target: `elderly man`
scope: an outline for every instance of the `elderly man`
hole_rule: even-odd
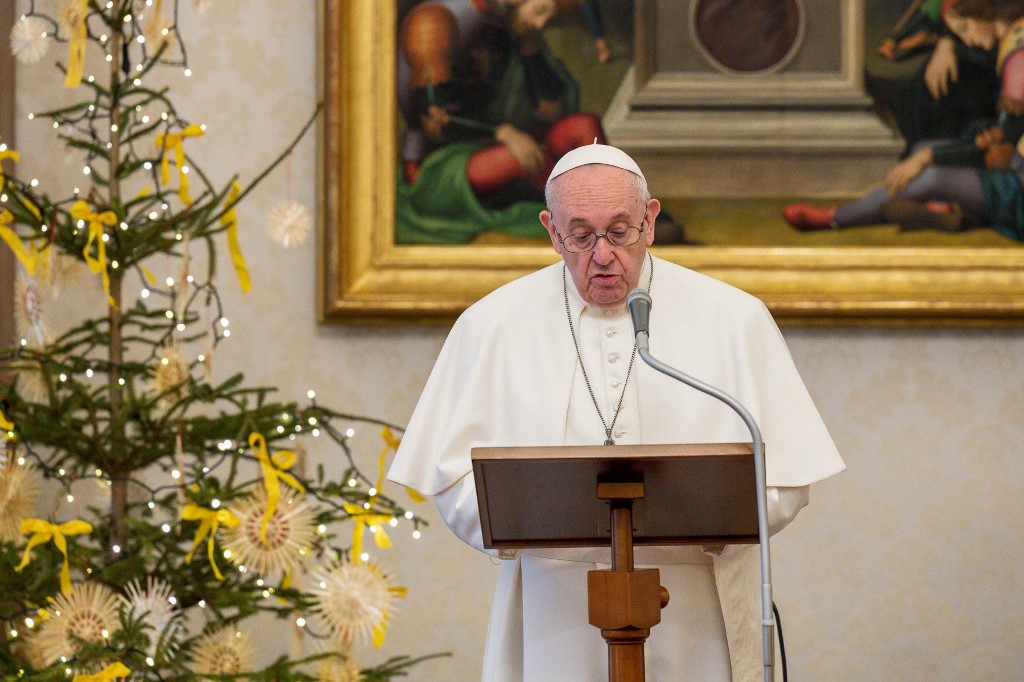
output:
[[[548,208],[539,215],[562,262],[512,282],[479,301],[460,317],[442,350],[389,473],[390,479],[434,497],[442,517],[462,540],[484,552],[469,450],[478,446],[532,446],[746,441],[745,426],[730,408],[635,361],[636,349],[625,301],[632,288],[644,286],[655,302],[650,325],[651,350],[665,361],[739,398],[757,419],[766,444],[770,527],[776,533],[808,502],[808,486],[845,468],[796,370],[779,331],[761,301],[723,283],[656,258],[647,251],[660,202],[649,195],[643,174],[632,159],[616,148],[594,143],[567,153],[554,168],[545,190]],[[757,546],[636,548],[636,565],[657,566],[672,599],[644,649],[651,680],[763,680],[760,646],[759,562]],[[607,679],[606,644],[587,620],[586,573],[610,561],[608,548],[561,550],[530,550],[502,559],[487,637],[483,678],[486,682],[595,681]]]

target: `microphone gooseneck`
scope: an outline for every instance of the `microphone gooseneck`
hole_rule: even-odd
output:
[[[761,588],[762,606],[762,647],[765,682],[772,682],[774,662],[774,627],[766,485],[766,474],[764,454],[764,446],[759,428],[749,411],[733,397],[718,389],[657,360],[649,353],[649,319],[652,301],[648,293],[639,287],[629,293],[627,303],[633,322],[639,356],[652,368],[725,403],[741,417],[750,432],[754,456],[762,582]]]
[[[648,348],[647,340],[649,329],[649,319],[652,306],[652,300],[648,292],[638,287],[631,291],[627,297],[626,304],[630,312],[639,350]],[[642,332],[643,338],[639,337]]]

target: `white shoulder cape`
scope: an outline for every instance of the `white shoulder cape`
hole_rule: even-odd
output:
[[[503,286],[473,305],[459,318],[444,345],[412,417],[387,478],[427,495],[437,494],[471,471],[470,451],[473,447],[563,445],[576,354],[568,329],[562,289],[563,265],[559,263]],[[659,259],[654,259],[650,332],[650,352],[660,360],[730,394],[746,406],[760,427],[766,450],[767,485],[780,487],[808,485],[842,471],[845,467],[796,370],[781,334],[761,301],[722,282]],[[736,442],[750,439],[742,420],[726,405],[659,373],[637,360],[634,370],[640,401],[642,443]]]

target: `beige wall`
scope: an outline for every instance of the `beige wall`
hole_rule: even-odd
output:
[[[776,542],[774,574],[793,680],[1024,680],[1024,453],[1021,408],[1024,403],[1024,335],[1018,330],[993,331],[861,329],[786,329],[785,336],[850,471],[813,489],[811,506]],[[244,369],[252,383],[278,385],[283,398],[300,398],[312,387],[326,405],[405,423],[447,331],[434,328],[321,327],[315,323],[314,244],[283,250],[271,243],[264,229],[266,213],[288,192],[311,207],[315,204],[315,144],[310,138],[297,149],[287,174],[283,167],[238,210],[243,244],[255,285],[248,295],[240,295],[225,258],[220,279],[233,335],[215,356],[218,375]],[[249,179],[283,147],[313,109],[315,96],[315,15],[312,3],[222,0],[197,19],[188,1],[182,3],[193,78],[167,77],[177,89],[175,101],[182,116],[208,125],[207,137],[187,143],[210,176],[225,181],[236,170]],[[425,665],[409,679],[467,682],[478,678],[489,598],[497,570],[486,558],[463,547],[437,522],[417,541],[396,532],[396,548],[379,559],[410,590],[381,653],[359,652],[368,661],[387,654],[453,651],[454,657]],[[66,192],[79,178],[80,163],[49,143],[53,131],[44,123],[26,121],[26,113],[69,100],[51,67],[20,67],[17,103],[23,172]],[[286,651],[281,638],[268,633],[264,655]],[[97,287],[96,278],[80,276],[82,287]],[[377,445],[363,451],[370,467]]]

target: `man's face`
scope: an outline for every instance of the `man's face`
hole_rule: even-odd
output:
[[[539,217],[549,233],[555,251],[561,255],[584,302],[600,308],[612,308],[624,305],[629,292],[638,286],[647,248],[653,241],[655,219],[660,210],[660,202],[654,198],[644,205],[628,171],[607,165],[591,164],[572,169],[557,178],[550,211],[543,211]],[[627,246],[612,246],[606,238],[599,238],[594,248],[582,253],[574,253],[565,249],[559,239],[571,234],[593,232],[602,233],[615,228],[642,226],[644,230],[637,243]]]
[[[965,18],[957,14],[955,10],[949,9],[945,16],[945,21],[950,30],[954,33],[968,46],[989,50],[995,45],[996,33],[993,23],[974,18]]]
[[[511,19],[510,23],[513,34],[521,38],[527,35],[538,33],[555,17],[557,10],[555,0],[520,0],[512,4]]]

